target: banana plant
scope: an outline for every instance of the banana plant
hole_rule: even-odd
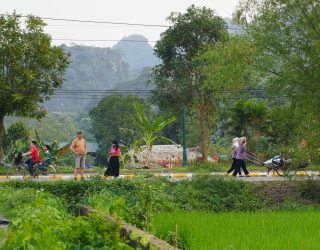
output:
[[[58,144],[57,140],[56,140],[49,144],[50,148],[50,152],[52,156],[52,161],[56,163],[57,159],[66,153],[70,151],[70,146],[71,142],[60,148],[59,149]],[[37,130],[35,130],[36,139],[37,141],[40,154],[41,158],[43,158],[44,154],[43,147],[44,149],[45,144],[42,139],[41,139]]]
[[[156,116],[153,120],[149,119],[147,115],[144,113],[140,103],[135,101],[134,105],[136,112],[136,116],[133,116],[133,118],[138,135],[138,139],[133,143],[141,146],[142,145],[146,145],[146,167],[150,167],[151,163],[152,153],[152,147],[155,141],[161,140],[169,142],[175,144],[172,140],[161,135],[160,132],[168,125],[175,121],[177,119],[174,117]]]
[[[13,162],[15,157],[20,153],[21,153],[27,149],[28,148],[28,144],[20,139],[17,140],[13,142],[12,140],[10,146],[3,158],[1,162],[4,165],[12,165],[12,161]]]

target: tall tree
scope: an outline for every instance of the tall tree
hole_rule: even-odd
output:
[[[193,5],[188,8],[186,13],[173,13],[167,18],[173,25],[161,34],[161,39],[156,43],[155,50],[155,54],[162,60],[161,64],[154,67],[153,74],[157,85],[155,90],[153,99],[160,105],[169,106],[178,110],[184,106],[197,109],[199,113],[199,117],[201,132],[201,141],[202,159],[206,160],[207,156],[206,149],[206,130],[205,121],[208,107],[207,102],[211,97],[202,90],[202,74],[193,62],[193,58],[201,52],[205,50],[207,45],[225,41],[228,37],[227,26],[223,19],[215,15],[214,11],[204,7],[199,9]]]
[[[249,84],[250,69],[251,69],[249,62],[252,58],[254,51],[248,39],[239,36],[229,37],[224,20],[214,14],[212,10],[205,8],[196,8],[192,5],[185,14],[173,13],[168,19],[175,24],[162,34],[161,39],[156,45],[155,50],[156,54],[162,59],[163,63],[154,68],[153,73],[157,86],[154,92],[154,100],[161,105],[178,109],[186,105],[190,109],[197,110],[200,130],[200,141],[203,161],[207,159],[207,152],[211,137],[212,132],[216,127],[218,119],[220,104],[233,92],[232,97],[238,94],[235,91]]]
[[[217,129],[218,121],[221,115],[222,108],[231,103],[236,99],[246,98],[248,97],[247,93],[254,84],[256,76],[252,70],[252,62],[254,58],[255,50],[248,38],[244,36],[232,36],[226,41],[207,46],[206,50],[202,52],[192,60],[197,68],[202,74],[202,83],[200,88],[206,97],[205,104],[205,119],[207,127],[211,132]],[[210,139],[212,135],[208,134],[207,138]]]
[[[60,48],[51,45],[51,37],[43,31],[45,24],[40,18],[29,16],[26,20],[24,24],[21,24],[19,15],[14,13],[11,15],[4,15],[0,16],[0,159],[3,154],[3,134],[4,128],[3,121],[5,116],[12,115],[39,118],[43,117],[47,113],[42,105],[54,92],[54,90],[62,85],[65,71],[69,63],[67,54]]]

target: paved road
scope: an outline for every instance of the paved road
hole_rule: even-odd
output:
[[[267,174],[267,172],[251,172],[249,177],[241,177],[225,176],[223,172],[215,172],[210,175],[217,176],[222,176],[227,179],[231,179],[234,178],[239,180],[250,181],[284,181],[289,179],[282,177],[275,174]],[[191,179],[197,174],[193,173],[189,173],[153,173],[154,176],[165,177],[174,181],[189,179]],[[296,176],[291,179],[301,180],[311,178],[320,180],[320,176],[319,172],[308,171],[307,174],[304,172],[298,172]],[[73,180],[72,174],[58,174],[54,176],[53,175],[47,176],[38,176],[40,177],[34,180]],[[0,181],[13,180],[28,180],[33,179],[29,176],[22,177],[22,175],[16,176],[0,176]],[[132,178],[138,176],[133,174],[128,174],[124,175],[120,175],[120,178]],[[86,174],[84,179],[89,179],[95,176],[100,176],[97,174]]]

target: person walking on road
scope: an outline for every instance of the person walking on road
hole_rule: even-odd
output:
[[[81,179],[84,179],[83,173],[84,175],[85,160],[87,152],[87,149],[86,142],[83,138],[83,134],[82,131],[78,131],[77,133],[77,137],[73,140],[70,146],[70,150],[74,153],[75,157],[75,165],[74,172],[73,176],[75,181],[77,178],[78,173],[80,173]]]
[[[119,171],[120,165],[119,158],[121,151],[120,152],[120,147],[117,140],[113,140],[112,143],[111,149],[109,153],[108,165],[107,169],[105,173],[105,176],[112,176],[116,178],[119,177]]]
[[[239,140],[239,147],[237,151],[236,158],[236,169],[233,174],[233,176],[235,176],[239,173],[240,174],[242,168],[244,172],[246,177],[249,177],[249,173],[246,167],[246,165],[245,160],[246,160],[249,153],[246,147],[246,144],[247,142],[245,137],[241,137]]]
[[[227,176],[232,172],[236,170],[237,162],[236,158],[238,147],[239,149],[239,138],[237,137],[233,139],[233,144],[230,156],[231,156],[232,160],[232,164],[230,168],[225,175]],[[239,175],[241,175],[241,171],[240,169]]]

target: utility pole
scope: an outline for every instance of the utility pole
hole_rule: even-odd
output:
[[[187,158],[186,143],[186,136],[185,121],[186,113],[186,109],[187,108],[183,107],[182,112],[181,126],[182,134],[182,145],[183,149],[182,162],[182,166],[187,166],[188,164]]]

